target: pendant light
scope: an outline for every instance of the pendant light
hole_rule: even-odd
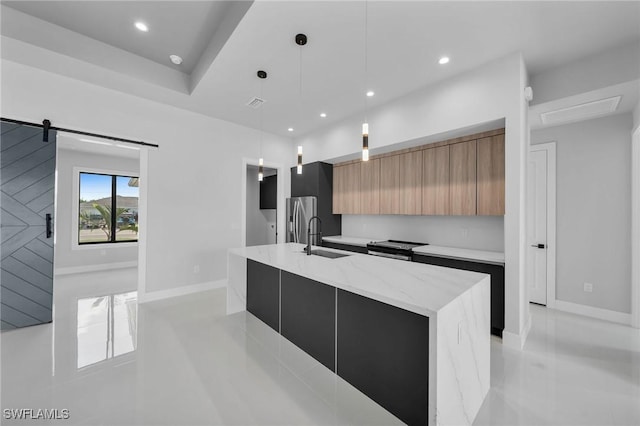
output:
[[[365,99],[365,117],[364,121],[362,125],[362,161],[369,161],[369,151],[368,144],[369,128],[367,120],[368,104],[368,93]],[[365,91],[368,90],[368,56],[367,52],[368,44],[368,4],[366,0],[365,1],[365,21],[364,44],[364,73]]]
[[[306,45],[307,41],[307,35],[300,33],[295,36],[295,43],[300,46],[299,53],[299,106],[298,110],[299,118],[299,126],[301,121],[302,101],[302,46]],[[302,146],[298,146],[297,155],[297,174],[302,174],[303,169],[302,162]]]
[[[260,107],[260,157],[258,163],[258,181],[263,182],[264,172],[263,166],[264,164],[264,160],[262,156],[262,150],[263,128],[263,106]],[[267,73],[262,70],[257,71],[257,76],[261,79],[260,94],[260,98],[263,99],[263,82],[267,77]]]

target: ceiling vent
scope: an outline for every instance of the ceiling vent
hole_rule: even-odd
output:
[[[251,98],[245,105],[254,109],[260,108],[266,101],[263,99],[256,97]]]
[[[616,110],[621,99],[621,95],[609,98],[598,100],[569,107],[543,113],[540,114],[541,120],[543,124],[548,126],[576,122],[585,120],[612,113]]]

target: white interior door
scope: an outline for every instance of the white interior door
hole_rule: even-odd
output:
[[[547,231],[548,193],[548,152],[544,149],[536,150],[534,146],[530,152],[528,172],[528,204],[529,214],[527,235],[528,251],[527,274],[530,302],[547,305],[547,263],[548,235]]]

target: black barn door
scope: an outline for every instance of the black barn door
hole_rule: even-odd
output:
[[[1,121],[0,126],[0,184],[1,194],[0,229],[1,233],[0,316],[2,330],[10,329],[45,323],[52,321],[53,260],[53,224],[56,150],[56,131],[49,131],[48,143],[43,141],[43,129]]]

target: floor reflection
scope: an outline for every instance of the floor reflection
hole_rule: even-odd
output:
[[[249,313],[226,315],[226,291],[221,289],[137,305],[137,270],[125,269],[57,277],[54,283],[54,323],[0,333],[1,408],[69,409],[67,425],[179,425],[344,424],[389,425],[399,421]],[[532,329],[524,350],[517,351],[504,347],[499,339],[492,340],[491,390],[474,425],[561,424],[640,425],[640,332],[628,327],[532,306]],[[10,420],[2,418],[1,425],[44,424],[40,421]]]
[[[82,368],[134,351],[137,345],[137,291],[94,297],[80,298],[77,302],[77,369]]]

